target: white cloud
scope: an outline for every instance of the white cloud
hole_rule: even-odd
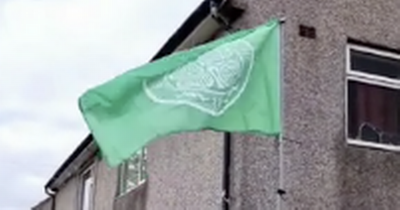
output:
[[[7,170],[8,174],[0,173],[0,180],[8,180],[0,184],[0,209],[27,209],[43,198],[43,186],[50,176],[86,135],[87,131],[77,107],[77,99],[87,89],[112,78],[126,70],[148,61],[183,21],[202,0],[173,0],[167,1],[149,0],[6,0],[0,2],[0,168]],[[24,192],[17,190],[18,186],[24,188]]]

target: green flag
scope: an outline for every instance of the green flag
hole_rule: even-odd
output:
[[[79,99],[80,109],[103,155],[110,166],[115,166],[128,158],[151,141],[170,134],[191,131],[210,129],[218,131],[235,132],[254,132],[269,135],[277,135],[281,133],[280,102],[280,24],[276,19],[254,29],[244,30],[190,50],[179,52],[164,58],[129,71],[104,84],[89,90]]]

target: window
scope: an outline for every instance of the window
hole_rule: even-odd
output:
[[[142,149],[122,164],[121,165],[119,169],[119,187],[118,194],[121,195],[126,193],[135,188],[141,184],[146,180],[146,167],[147,151],[146,149]]]
[[[80,210],[92,210],[93,189],[94,185],[94,181],[91,168],[90,168],[84,172],[81,177],[81,184],[80,203]]]
[[[348,142],[354,144],[398,151],[400,151],[400,55],[394,53],[358,46],[350,45],[347,50],[347,132]]]

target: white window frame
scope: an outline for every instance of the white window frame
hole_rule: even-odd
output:
[[[89,209],[87,210],[93,210],[94,206],[94,202],[95,186],[95,180],[94,173],[93,168],[94,170],[94,166],[92,163],[91,165],[81,172],[79,176],[79,210],[86,210],[88,209],[84,209],[85,195],[84,196],[85,184],[85,177],[88,173],[89,176],[92,180],[92,188],[88,199],[89,205]]]
[[[147,178],[147,158],[148,151],[147,148],[143,148],[138,152],[141,152],[140,165],[140,170],[142,170],[144,163],[144,166],[145,170],[139,172],[139,181],[136,185],[135,187],[129,189],[125,189],[123,193],[121,188],[123,184],[126,184],[127,175],[126,169],[128,162],[126,161],[120,165],[120,167],[118,170],[118,182],[117,197],[123,196],[124,195],[136,189],[146,182]],[[138,154],[136,154],[132,156],[136,156]],[[146,174],[146,175],[142,175],[145,174]]]
[[[348,119],[349,115],[348,110],[348,85],[349,81],[355,81],[360,82],[366,84],[375,85],[392,89],[400,90],[400,80],[398,80],[382,76],[356,71],[351,69],[351,58],[350,51],[353,50],[370,53],[378,56],[391,58],[396,59],[400,61],[400,55],[393,53],[362,46],[351,44],[347,44],[346,49],[346,65],[345,88],[345,133],[348,145],[351,145],[372,148],[397,152],[400,152],[400,146],[389,145],[381,143],[368,142],[362,140],[349,138],[348,123]]]

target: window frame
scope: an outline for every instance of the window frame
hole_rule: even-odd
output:
[[[371,48],[371,47],[362,46],[348,43],[346,46],[346,58],[345,87],[345,136],[347,144],[355,146],[366,147],[376,149],[398,152],[400,152],[400,146],[398,146],[380,143],[370,142],[358,139],[349,138],[349,130],[348,132],[349,124],[349,106],[348,101],[349,81],[354,81],[359,82],[365,84],[378,86],[398,90],[400,90],[400,79],[398,80],[382,76],[356,71],[351,69],[351,50],[369,53],[375,55],[395,59],[400,61],[400,54],[385,51]]]
[[[79,204],[78,209],[81,210],[85,210],[84,207],[84,202],[85,196],[84,198],[85,185],[85,181],[87,180],[86,176],[90,176],[88,177],[92,179],[92,187],[91,191],[89,195],[89,201],[88,199],[89,205],[89,210],[93,210],[94,208],[94,203],[95,185],[94,166],[94,164],[92,163],[79,173]]]
[[[128,189],[126,185],[127,179],[128,178],[127,173],[128,161],[124,161],[118,168],[118,180],[117,193],[117,197],[120,197],[125,195],[133,191],[138,188],[142,185],[147,181],[147,156],[148,152],[147,148],[144,148],[140,150],[139,151],[131,157],[136,156],[137,156],[139,152],[141,157],[139,161],[140,161],[139,180],[135,187]],[[143,168],[143,163],[144,165],[144,171]]]

